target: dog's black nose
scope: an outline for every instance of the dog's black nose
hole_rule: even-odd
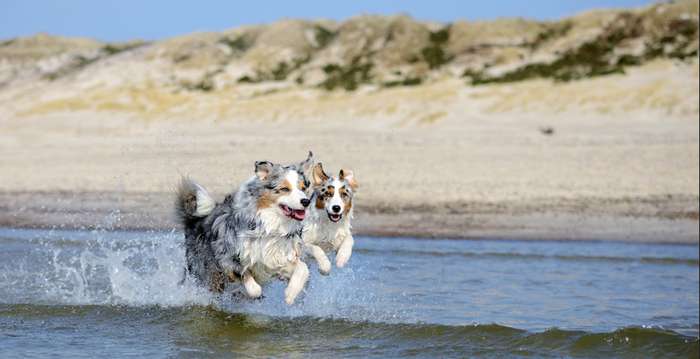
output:
[[[310,200],[305,198],[303,199],[301,199],[301,203],[304,207],[308,207],[309,203],[310,205]]]
[[[333,207],[332,205],[332,210],[337,213],[338,212],[340,212],[341,208],[339,205],[334,205]]]

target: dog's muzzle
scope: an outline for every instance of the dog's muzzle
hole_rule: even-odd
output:
[[[328,213],[327,211],[327,214],[329,218],[332,222],[337,222],[342,218],[342,214],[336,213]]]
[[[285,215],[298,221],[302,221],[305,217],[305,209],[293,209],[285,205],[281,204],[280,203],[280,208],[283,212]]]

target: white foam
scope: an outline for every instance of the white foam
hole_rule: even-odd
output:
[[[376,273],[365,272],[356,260],[352,268],[334,269],[330,276],[320,276],[314,263],[311,267],[311,279],[301,296],[292,307],[284,303],[284,282],[274,281],[263,288],[264,299],[254,300],[233,296],[234,288],[221,295],[213,295],[206,289],[195,284],[190,280],[183,280],[185,261],[182,232],[114,232],[102,230],[97,231],[36,231],[15,237],[27,253],[20,254],[19,265],[10,270],[0,263],[0,293],[6,298],[0,298],[0,302],[63,305],[112,305],[176,307],[196,305],[211,305],[222,311],[277,317],[291,317],[308,316],[322,318],[340,318],[357,321],[396,322],[411,319],[376,303],[381,302],[376,293],[382,291],[369,283],[376,283]]]
[[[118,233],[103,231],[91,231],[88,236],[83,235],[75,236],[76,231],[54,231],[44,235],[38,244],[33,243],[29,254],[19,259],[21,265],[13,271],[3,271],[4,281],[11,284],[2,291],[14,293],[14,302],[27,301],[50,304],[81,305],[118,305],[141,306],[155,305],[164,306],[207,305],[213,300],[208,291],[195,285],[190,281],[182,281],[184,265],[184,248],[176,233]]]

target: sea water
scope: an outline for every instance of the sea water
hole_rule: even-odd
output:
[[[123,356],[146,357],[294,356],[311,357],[469,357],[698,357],[699,279],[698,246],[610,242],[416,239],[404,238],[356,238],[355,250],[347,268],[334,268],[330,276],[318,275],[315,264],[309,260],[312,276],[304,292],[292,307],[283,303],[284,283],[274,282],[264,287],[264,299],[248,300],[229,292],[215,296],[184,277],[183,234],[176,232],[0,229],[0,358],[36,356],[72,357]]]

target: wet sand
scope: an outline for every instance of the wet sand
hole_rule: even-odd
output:
[[[369,236],[472,239],[587,240],[606,240],[663,243],[698,243],[698,213],[692,209],[698,200],[690,197],[672,197],[668,198],[613,200],[580,199],[557,203],[463,203],[462,210],[429,207],[389,209],[358,205],[353,226],[355,234]],[[2,192],[0,196],[0,227],[32,228],[148,230],[180,230],[172,213],[172,193],[84,192]]]

